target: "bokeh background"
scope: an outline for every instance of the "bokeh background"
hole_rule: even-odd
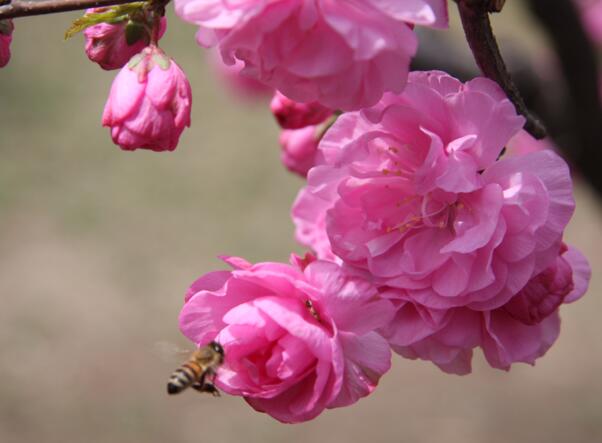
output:
[[[0,443],[129,442],[382,442],[602,442],[602,309],[600,269],[602,264],[601,205],[577,176],[576,181],[577,210],[566,235],[567,241],[581,249],[592,262],[593,276],[589,292],[580,302],[562,308],[563,327],[559,341],[535,367],[515,365],[509,373],[489,368],[478,351],[472,376],[445,375],[430,363],[394,358],[394,365],[373,395],[348,408],[329,411],[310,423],[290,427],[252,410],[241,398],[224,396],[218,400],[191,392],[169,399],[164,384],[181,357],[161,355],[164,342],[191,348],[178,332],[177,318],[187,286],[200,274],[222,266],[215,256],[226,252],[253,260],[286,260],[291,250],[297,250],[288,211],[302,181],[284,170],[279,163],[278,130],[264,102],[241,101],[224,89],[194,41],[194,28],[179,21],[170,11],[169,28],[162,45],[188,73],[194,93],[193,124],[174,153],[122,152],[111,143],[107,129],[100,127],[100,116],[114,74],[102,71],[85,57],[81,36],[63,43],[62,34],[77,13],[16,20],[12,61],[0,74]],[[519,2],[508,2],[505,12],[494,19],[495,30],[535,57],[545,52],[546,41],[521,10]],[[467,55],[456,16],[452,14],[452,32],[445,37]]]

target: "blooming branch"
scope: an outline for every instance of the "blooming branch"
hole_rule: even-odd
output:
[[[546,136],[546,129],[538,118],[530,112],[511,77],[506,67],[491,27],[488,13],[493,12],[500,12],[504,4],[503,0],[456,0],[465,34],[477,64],[485,76],[495,81],[501,86],[520,114],[527,118],[525,129],[536,138],[540,139]]]

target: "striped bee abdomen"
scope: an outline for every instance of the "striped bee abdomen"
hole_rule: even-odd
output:
[[[167,390],[168,394],[176,394],[181,392],[196,382],[200,380],[204,371],[201,366],[194,362],[191,361],[184,364],[173,373],[170,378],[167,385]]]

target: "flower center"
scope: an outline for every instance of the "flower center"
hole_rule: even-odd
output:
[[[386,227],[386,233],[396,231],[403,233],[416,229],[424,227],[430,228],[447,229],[454,231],[454,224],[458,211],[464,209],[465,205],[461,202],[456,200],[449,201],[433,198],[432,194],[430,193],[423,197],[419,196],[408,196],[399,201],[395,206],[403,211],[404,216],[402,222],[395,225]]]

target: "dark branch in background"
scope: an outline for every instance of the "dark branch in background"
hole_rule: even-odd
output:
[[[546,136],[545,128],[538,118],[530,112],[507,70],[489,21],[489,12],[499,12],[504,4],[504,0],[456,0],[465,34],[476,62],[484,76],[493,80],[499,84],[516,107],[517,111],[527,119],[525,129],[538,140]]]
[[[599,77],[594,46],[585,33],[578,11],[571,0],[529,0],[529,5],[533,13],[543,26],[557,54],[560,67],[566,83],[567,95],[563,114],[565,127],[553,128],[552,135],[565,148],[569,158],[595,189],[599,196],[602,196],[602,106],[600,100],[598,85]]]
[[[49,0],[29,1],[15,0],[7,4],[0,0],[0,20],[4,19],[56,13],[99,7],[117,5],[137,2],[141,0]]]

